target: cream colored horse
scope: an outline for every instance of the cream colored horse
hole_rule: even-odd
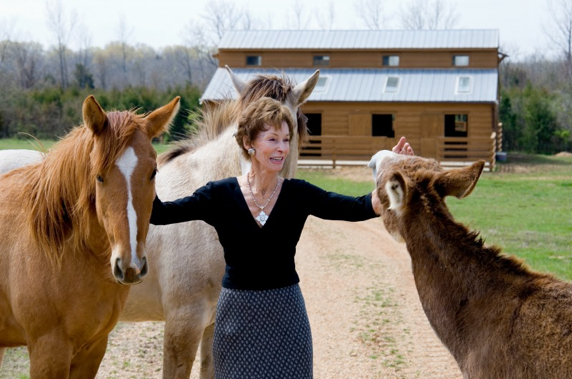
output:
[[[151,227],[148,239],[150,270],[148,278],[140,285],[133,289],[120,320],[127,321],[165,320],[163,378],[188,378],[200,343],[201,347],[201,378],[213,378],[212,345],[215,311],[225,267],[222,248],[214,228],[201,221],[197,221],[167,226]],[[223,104],[213,113],[205,114],[205,128],[213,128],[217,123],[221,134],[195,139],[190,147],[183,147],[159,158],[160,165],[157,180],[157,193],[162,200],[171,200],[192,194],[194,190],[210,181],[240,175],[249,168],[250,162],[245,161],[233,135],[237,127],[236,121],[243,104],[263,96],[274,97],[287,104],[296,120],[298,108],[309,96],[317,82],[318,72],[297,86],[292,86],[282,78],[265,76],[245,84],[229,70],[233,82],[239,94],[239,101]],[[282,172],[285,177],[293,177],[297,164],[299,136],[295,135],[292,139],[290,156]],[[246,245],[254,241],[241,241]]]
[[[200,343],[201,349],[201,379],[213,378],[212,345],[215,311],[225,267],[222,248],[214,228],[201,221],[166,226],[150,227],[147,244],[150,267],[149,274],[141,284],[133,287],[124,310],[120,317],[120,321],[165,321],[163,378],[188,378]],[[304,82],[294,86],[285,78],[263,76],[246,83],[228,70],[239,97],[237,101],[222,102],[217,108],[204,110],[201,132],[172,151],[159,156],[159,170],[156,181],[157,193],[164,202],[189,195],[209,181],[240,175],[249,170],[250,162],[244,159],[234,137],[239,112],[247,103],[263,96],[276,98],[287,105],[298,122],[298,130],[291,140],[290,155],[281,174],[285,177],[294,177],[297,165],[299,138],[306,132],[304,118],[297,108],[308,99],[318,80],[318,71]],[[253,241],[243,241],[247,244]]]
[[[129,112],[104,112],[91,95],[85,101],[83,107],[84,126],[76,128],[39,162],[13,170],[0,177],[0,299],[0,359],[7,347],[26,345],[30,353],[30,378],[93,378],[105,353],[108,333],[113,329],[129,293],[129,284],[139,283],[148,271],[145,243],[155,190],[156,153],[149,141],[164,131],[178,110],[179,98],[145,117]]]

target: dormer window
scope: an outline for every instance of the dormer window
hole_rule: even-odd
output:
[[[468,76],[459,76],[457,80],[457,87],[456,92],[459,94],[469,93],[472,92],[472,78]]]
[[[399,77],[395,77],[389,76],[391,77],[387,77],[386,83],[384,91],[386,93],[394,93],[398,92],[400,83],[400,79]]]
[[[261,66],[262,64],[262,59],[260,55],[248,55],[250,56],[246,56],[246,66]]]
[[[382,60],[383,66],[387,66],[394,67],[399,66],[400,58],[398,55],[384,55]]]
[[[469,56],[467,55],[454,55],[453,58],[453,66],[458,67],[464,67],[469,66]]]
[[[313,65],[316,66],[324,67],[325,66],[329,66],[330,62],[330,56],[328,55],[314,55],[313,58]]]
[[[327,91],[330,80],[330,77],[326,76],[320,76],[314,89],[313,92],[320,92],[322,93]]]

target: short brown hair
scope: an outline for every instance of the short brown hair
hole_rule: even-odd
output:
[[[239,119],[238,126],[238,130],[235,136],[237,142],[242,149],[243,154],[248,158],[248,153],[244,146],[243,141],[244,137],[252,143],[256,138],[260,132],[267,130],[265,125],[270,125],[276,128],[280,128],[284,120],[288,126],[288,128],[291,138],[293,135],[294,123],[289,109],[278,101],[268,97],[262,97],[248,105],[242,113]]]

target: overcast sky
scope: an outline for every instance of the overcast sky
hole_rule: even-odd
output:
[[[186,26],[200,21],[208,6],[213,1],[200,0],[60,0],[67,17],[72,12],[76,12],[85,34],[90,36],[91,45],[102,47],[109,42],[119,40],[119,26],[122,19],[130,33],[129,44],[143,43],[156,48],[183,43]],[[550,23],[550,17],[545,0],[448,0],[454,6],[459,18],[456,28],[471,29],[499,29],[501,48],[514,55],[523,55],[535,53],[549,54],[548,41],[542,25]],[[263,28],[282,29],[292,28],[295,19],[294,8],[303,4],[302,17],[308,28],[318,28],[318,14],[324,16],[330,3],[334,3],[334,29],[365,29],[353,5],[357,0],[225,0],[248,10]],[[8,30],[13,39],[39,41],[45,46],[53,45],[55,40],[47,25],[46,0],[0,0],[0,36]],[[385,0],[384,7],[388,28],[399,29],[399,16],[400,6],[409,0]],[[71,40],[69,46],[77,47],[77,41]]]

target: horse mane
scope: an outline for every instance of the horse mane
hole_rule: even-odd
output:
[[[258,75],[247,83],[244,91],[237,100],[225,99],[204,107],[192,116],[196,121],[194,131],[183,141],[176,144],[174,148],[158,157],[158,165],[160,166],[169,162],[180,156],[193,151],[218,137],[227,129],[236,122],[242,111],[250,103],[264,97],[269,97],[284,103],[295,86],[287,76],[265,75]],[[303,141],[308,137],[307,118],[298,108],[296,117],[298,137],[299,141]]]
[[[108,112],[108,127],[99,135],[94,137],[93,132],[86,126],[76,127],[49,152],[41,163],[22,168],[21,174],[27,178],[22,193],[22,207],[28,215],[28,223],[36,243],[49,257],[59,262],[63,252],[64,245],[69,243],[84,251],[88,250],[88,240],[90,233],[90,216],[95,213],[95,179],[98,174],[105,174],[129,145],[136,129],[145,130],[141,121],[144,117],[131,112]]]

